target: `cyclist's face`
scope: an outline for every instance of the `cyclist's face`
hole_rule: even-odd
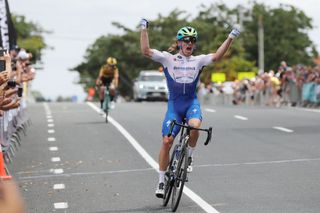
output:
[[[191,56],[195,47],[196,42],[196,38],[194,37],[184,37],[181,41],[177,41],[179,42],[179,46],[181,46],[181,53],[185,56]]]

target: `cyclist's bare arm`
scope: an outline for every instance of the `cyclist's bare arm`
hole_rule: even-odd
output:
[[[213,54],[212,61],[217,61],[221,59],[227,51],[231,45],[233,40],[240,35],[240,30],[239,26],[234,26],[234,27],[228,36],[228,37],[218,49],[215,54],[214,52]]]
[[[142,54],[147,57],[151,57],[152,55],[152,50],[149,45],[149,41],[147,29],[148,27],[148,21],[144,19],[142,19],[141,22],[141,28],[140,45]]]
[[[118,87],[119,79],[119,71],[116,67],[114,74],[114,75],[113,83],[116,89]]]

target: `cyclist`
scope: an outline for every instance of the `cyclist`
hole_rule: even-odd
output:
[[[238,37],[241,34],[239,28],[233,28],[227,38],[215,53],[203,55],[193,56],[192,54],[195,48],[198,37],[197,31],[192,27],[187,26],[180,29],[177,33],[176,38],[176,42],[169,48],[169,52],[163,51],[161,52],[155,49],[150,49],[147,30],[148,26],[148,22],[146,19],[142,19],[140,24],[141,28],[141,33],[140,42],[142,54],[163,65],[169,91],[169,97],[167,110],[162,127],[162,134],[163,138],[159,156],[159,182],[156,191],[156,196],[163,199],[164,191],[164,178],[169,159],[169,152],[174,140],[180,129],[179,127],[174,128],[172,135],[168,136],[171,121],[175,120],[180,123],[185,117],[187,122],[190,126],[198,128],[200,127],[202,120],[200,105],[196,95],[196,87],[199,80],[199,76],[203,67],[222,58],[230,46],[234,38]],[[199,135],[198,131],[193,130],[190,133],[188,152],[188,158],[189,162],[188,171],[192,172],[192,156]],[[175,50],[179,52],[176,54],[170,54]]]
[[[106,110],[107,109],[103,109],[103,105],[105,98],[105,90],[108,89],[111,103],[114,103],[115,94],[115,90],[118,86],[119,72],[117,66],[117,61],[116,59],[112,57],[108,57],[106,60],[106,64],[103,65],[100,70],[98,78],[96,80],[96,84],[99,88],[99,92],[100,106],[102,110]]]

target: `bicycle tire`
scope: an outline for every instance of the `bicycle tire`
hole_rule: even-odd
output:
[[[176,171],[175,178],[172,190],[172,201],[171,206],[172,212],[175,212],[177,209],[179,205],[183,190],[185,182],[187,175],[188,157],[187,153],[187,149],[185,145],[184,145],[179,158],[178,165]]]
[[[172,176],[172,166],[174,159],[176,150],[178,146],[179,145],[175,145],[175,146],[171,155],[171,157],[170,162],[168,166],[168,170],[165,175],[166,175],[164,196],[163,199],[163,206],[167,206],[168,202],[169,202],[172,190],[173,185]]]

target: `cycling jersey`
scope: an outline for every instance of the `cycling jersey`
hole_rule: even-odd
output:
[[[164,73],[167,80],[167,84],[169,92],[168,109],[165,118],[163,122],[162,132],[163,136],[168,134],[170,129],[170,124],[173,119],[177,120],[180,124],[185,117],[187,121],[193,118],[202,119],[200,105],[196,93],[196,88],[199,81],[199,77],[203,67],[211,63],[213,58],[212,54],[186,57],[178,53],[178,54],[173,55],[165,51],[161,52],[152,48],[152,60],[153,60],[162,64],[164,68]],[[177,135],[180,128],[176,127],[173,132],[173,136]]]
[[[110,85],[114,78],[117,78],[119,74],[117,73],[119,72],[117,68],[115,67],[114,69],[110,69],[106,66],[108,65],[104,65],[100,70],[99,76],[100,76],[101,83],[105,86],[110,86]]]

